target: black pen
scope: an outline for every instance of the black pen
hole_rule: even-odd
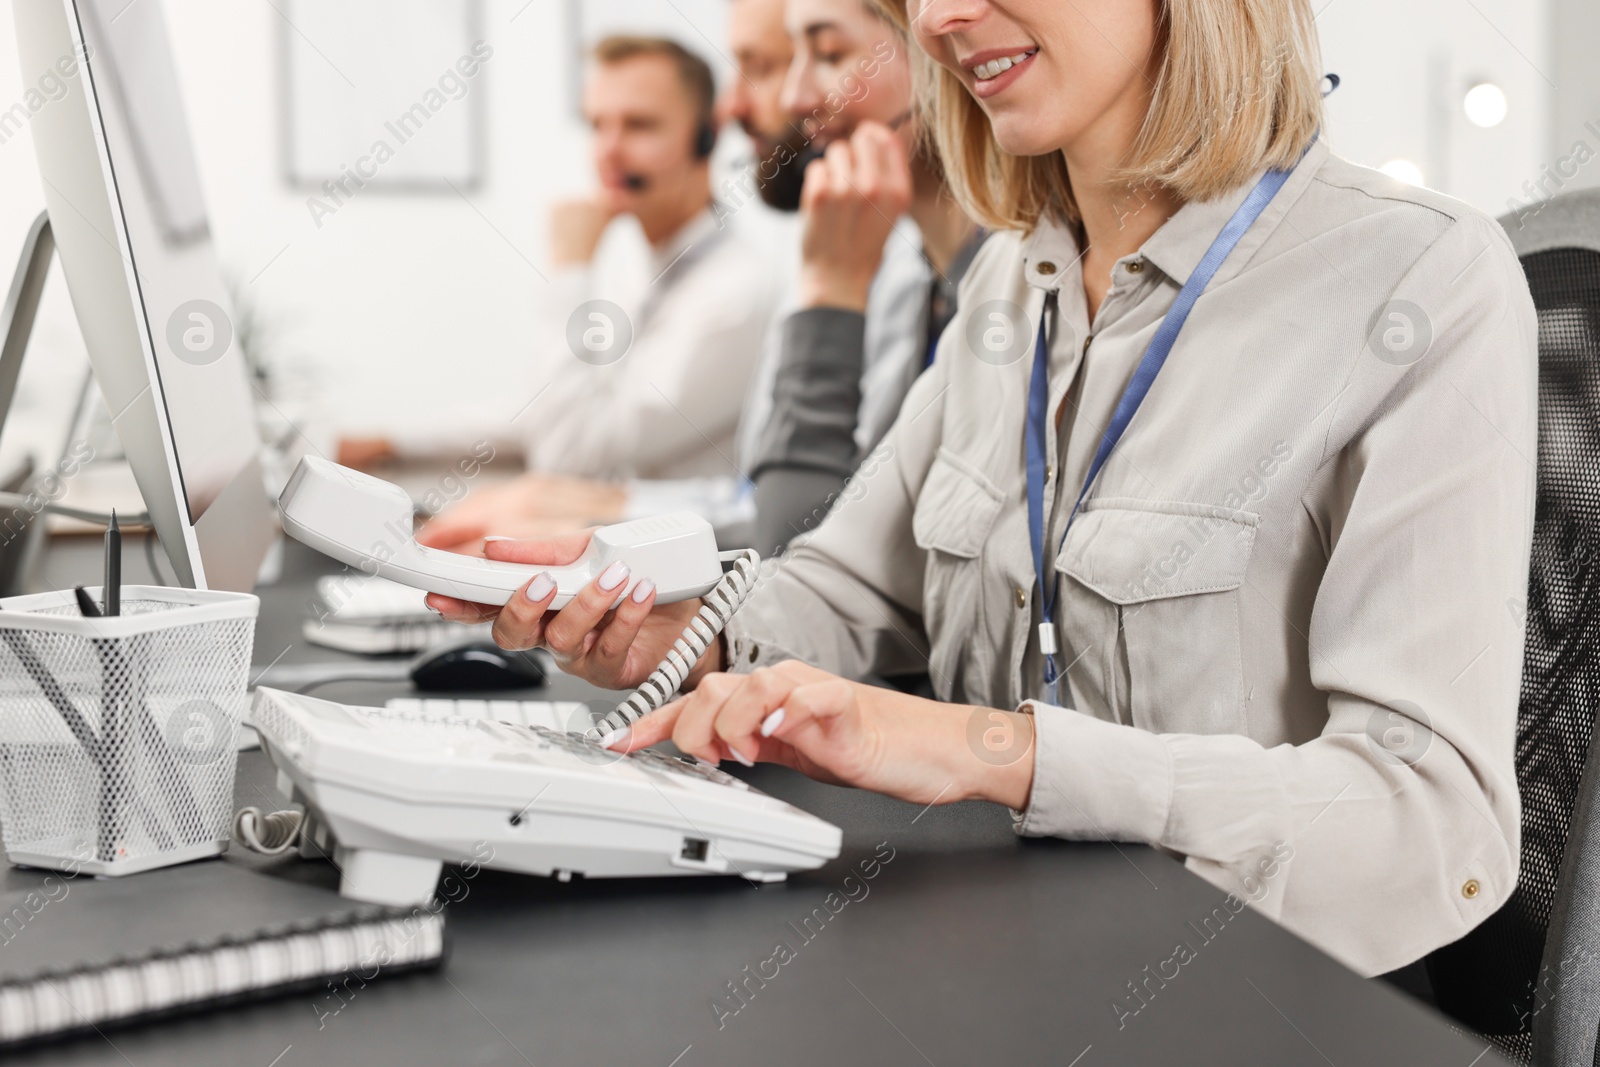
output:
[[[76,586],[74,591],[81,614],[86,618],[96,618],[101,617],[101,611],[83,586]]]
[[[106,534],[103,594],[104,604],[104,615],[110,617],[120,615],[121,549],[121,536],[115,510],[113,508]]]

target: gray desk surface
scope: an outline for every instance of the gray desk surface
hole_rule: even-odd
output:
[[[820,870],[770,887],[724,878],[563,883],[485,870],[462,884],[466,895],[450,907],[453,953],[444,971],[378,981],[341,998],[312,993],[91,1037],[8,1057],[15,1064],[306,1065],[512,1064],[689,1067],[711,1064],[1024,1064],[1394,1064],[1463,1067],[1499,1062],[1483,1043],[1454,1033],[1442,1018],[1380,983],[1365,981],[1250,910],[1202,929],[1224,896],[1161,853],[1142,847],[1017,839],[1004,809],[965,803],[925,810],[869,794],[827,787],[769,766],[747,774],[756,785],[836,823],[846,831],[842,857]],[[264,592],[256,661],[325,658],[297,640],[298,615],[319,564],[307,553],[293,550],[286,582]],[[259,752],[240,760],[239,801],[269,804],[271,771]],[[93,576],[94,554],[70,551],[51,561],[58,582]],[[282,876],[336,884],[332,866],[295,860],[271,865]],[[1149,980],[1143,1006],[1128,988],[1164,966],[1181,942],[1193,951],[1169,981]],[[368,683],[326,688],[337,699],[378,702],[403,690]],[[844,880],[874,853],[890,857],[871,880]],[[585,695],[582,687],[564,678],[543,695]],[[7,870],[3,885],[27,885],[38,872]],[[727,990],[751,973],[769,977],[747,981],[743,1007]],[[790,947],[786,962],[770,963],[780,942]],[[228,862],[265,863],[231,854]]]

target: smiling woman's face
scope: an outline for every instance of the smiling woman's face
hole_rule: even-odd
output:
[[[1012,155],[1034,156],[1104,141],[1107,151],[1126,151],[1128,138],[1143,124],[1159,63],[1158,0],[1098,0],[1083,4],[1049,0],[907,0],[913,37],[928,54],[960,79],[988,115],[998,146]]]

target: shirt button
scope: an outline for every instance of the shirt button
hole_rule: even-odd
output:
[[[1473,899],[1480,894],[1480,883],[1475,879],[1469,879],[1462,887],[1462,896],[1468,899]]]
[[[1050,261],[1042,261],[1037,265],[1037,269],[1040,274],[1047,275],[1053,275],[1056,271],[1056,265]]]
[[[1015,591],[1017,605],[1019,609],[1026,607],[1026,592],[1020,585]]]
[[[1127,272],[1131,274],[1140,274],[1145,266],[1141,260],[1133,260],[1126,265]]]

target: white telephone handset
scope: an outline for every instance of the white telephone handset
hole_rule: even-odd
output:
[[[338,561],[415,588],[472,602],[500,606],[540,571],[548,571],[558,582],[552,608],[563,608],[577,592],[618,559],[627,562],[631,577],[618,591],[618,601],[639,581],[647,578],[655,582],[657,603],[670,603],[707,594],[723,576],[712,526],[700,516],[683,511],[599,528],[582,556],[570,565],[548,567],[495,561],[420,546],[412,535],[414,503],[401,487],[315,456],[301,458],[278,501],[285,532]]]
[[[687,511],[598,528],[580,559],[562,568],[493,561],[419,546],[412,535],[413,502],[402,488],[318,457],[301,458],[278,501],[285,532],[338,561],[415,588],[481,604],[502,605],[539,571],[549,571],[558,583],[552,608],[560,609],[616,559],[628,562],[630,580],[617,591],[617,602],[640,580],[648,578],[657,583],[656,604],[704,597],[704,603],[652,675],[602,723],[611,728],[624,726],[670,699],[700,657],[753,589],[760,557],[751,549],[719,556],[712,527],[701,517]],[[721,568],[724,557],[734,564],[726,574]]]

